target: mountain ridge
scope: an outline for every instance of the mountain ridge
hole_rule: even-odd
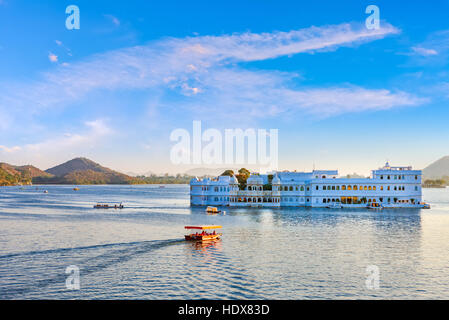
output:
[[[87,158],[79,157],[68,161],[56,166],[43,171],[31,165],[17,166],[6,163],[0,163],[0,185],[4,186],[13,185],[38,184],[68,184],[73,185],[96,184],[136,184],[145,183],[142,179],[133,177],[102,166],[99,164]]]
[[[46,184],[74,184],[78,185],[89,184],[138,184],[144,182],[140,179],[136,178],[102,166],[99,164],[89,159],[82,157],[78,157],[46,170],[45,172],[52,175],[52,177],[37,177],[33,179],[33,183]]]
[[[438,179],[447,176],[449,177],[449,156],[444,156],[429,165],[422,170],[423,176],[426,179]]]

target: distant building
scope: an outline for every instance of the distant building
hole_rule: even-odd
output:
[[[212,179],[207,178],[202,180],[195,178],[190,181],[191,205],[205,206],[210,205],[240,207],[326,207],[336,204],[346,207],[365,207],[372,203],[378,203],[385,207],[422,207],[421,170],[412,170],[412,167],[391,167],[387,162],[384,167],[372,171],[371,177],[358,179],[338,178],[338,170],[314,170],[310,172],[273,172],[273,174],[251,174],[247,181],[246,190],[239,190],[239,185],[235,176],[222,176]]]

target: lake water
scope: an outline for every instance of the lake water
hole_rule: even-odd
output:
[[[52,186],[4,187],[0,187],[0,298],[5,299],[369,299],[449,299],[449,189],[424,189],[424,199],[432,205],[432,210],[395,209],[377,212],[360,209],[344,209],[339,210],[294,208],[288,209],[226,209],[226,215],[207,215],[203,208],[189,207],[189,187],[185,185],[168,185],[163,188],[152,185],[139,186],[81,186],[79,191],[72,191],[73,186]],[[219,241],[207,244],[187,242],[183,240],[184,226],[194,224],[218,224],[223,226],[223,238]],[[65,272],[69,265],[76,265],[80,271],[80,290],[68,290],[65,283],[68,276]],[[98,201],[124,202],[125,207],[121,210],[91,208]],[[365,282],[373,276],[366,268],[378,268],[379,289],[367,286]]]

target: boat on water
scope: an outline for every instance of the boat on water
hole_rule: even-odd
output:
[[[117,204],[103,203],[98,203],[92,207],[96,208],[94,209],[123,209],[124,207],[122,203]]]
[[[368,209],[382,210],[383,208],[383,206],[381,204],[374,202],[370,203],[367,206]]]
[[[426,203],[427,202],[423,202],[422,204],[421,202],[422,209],[430,209],[431,208],[430,204]]]
[[[75,191],[81,190],[77,187],[73,188],[74,192]]]
[[[343,208],[343,205],[339,202],[336,202],[332,203],[327,206],[326,207],[326,208],[333,209],[339,209]]]
[[[48,191],[46,190],[44,190],[43,193],[48,193]]]
[[[196,233],[192,233],[185,235],[185,240],[188,241],[198,241],[219,240],[222,235],[222,233],[217,233],[215,229],[221,229],[222,227],[223,226],[215,225],[204,225],[200,226],[185,226],[185,229],[190,230],[196,230]]]
[[[218,208],[210,206],[209,205],[206,209],[206,212],[210,214],[217,214],[221,213],[225,214],[227,212],[219,210],[218,209]]]

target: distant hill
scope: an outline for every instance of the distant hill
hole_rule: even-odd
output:
[[[148,177],[140,176],[135,177],[106,168],[95,162],[86,158],[76,158],[64,163],[43,171],[31,165],[21,166],[17,166],[5,163],[0,163],[0,186],[22,185],[29,184],[67,184],[74,185],[97,184],[185,184],[189,182],[192,176],[182,175],[169,176],[168,174],[161,176],[156,176],[148,171]]]
[[[449,156],[446,156],[434,162],[422,170],[424,178],[427,179],[437,179],[442,178],[446,176],[449,176]]]
[[[70,173],[77,171],[91,170],[93,171],[107,173],[113,170],[103,167],[97,163],[89,159],[80,157],[81,158],[76,158],[59,165],[46,170],[45,171],[55,176],[63,176]]]
[[[29,184],[31,183],[31,179],[27,179],[22,176],[21,173],[16,171],[18,173],[14,174],[10,170],[6,170],[2,167],[0,167],[0,186],[7,186],[21,184]]]
[[[30,165],[20,166],[11,165],[6,163],[0,163],[0,185],[8,185],[27,184],[31,184],[33,178],[42,176],[49,178],[53,176],[49,173],[45,172],[35,167]]]
[[[86,158],[76,158],[62,164],[46,170],[45,172],[51,175],[50,177],[42,176],[34,178],[32,183],[45,184],[72,184],[76,185],[89,184],[133,184],[144,183],[141,179],[132,177],[128,175],[118,172],[102,166],[95,162]]]
[[[18,166],[12,165],[5,163],[0,163],[0,168],[11,174],[15,175],[16,174],[22,174],[26,176],[31,178],[39,176],[52,176],[52,174],[48,173],[37,168],[31,165]]]

